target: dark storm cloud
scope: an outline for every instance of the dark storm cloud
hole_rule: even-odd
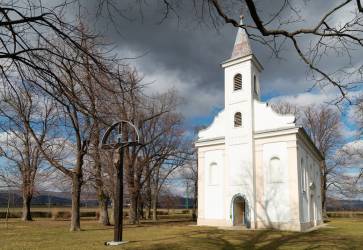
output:
[[[171,12],[168,18],[158,25],[164,9],[159,1],[152,1],[142,9],[142,17],[138,8],[129,8],[126,2],[122,1],[121,6],[126,16],[131,17],[132,22],[114,12],[111,18],[106,11],[96,21],[92,18],[89,22],[110,41],[116,45],[120,52],[120,57],[125,57],[145,55],[129,62],[137,67],[145,77],[146,81],[154,81],[150,88],[156,91],[164,91],[171,87],[175,87],[186,101],[182,112],[187,116],[207,115],[216,106],[222,107],[224,95],[223,84],[223,71],[219,64],[230,56],[235,38],[236,29],[229,25],[220,25],[217,30],[210,24],[208,18],[204,18],[204,23],[199,23],[192,5],[187,1],[183,1],[178,8],[179,20]],[[313,83],[306,75],[306,67],[298,57],[296,51],[292,49],[290,45],[285,46],[281,55],[282,59],[272,58],[267,48],[252,41],[254,52],[264,67],[264,71],[261,77],[262,92],[265,97],[280,95],[296,94],[306,91]],[[324,12],[327,6],[326,1],[316,1],[309,5],[304,5],[304,1],[297,1],[302,14],[311,17],[302,24],[306,25],[314,23],[317,16]],[[97,5],[87,1],[87,9],[90,17],[94,17],[95,9]],[[267,1],[271,5],[270,12],[278,8],[280,1]],[[266,1],[259,1],[258,5],[263,7]],[[286,17],[292,16],[290,12],[285,12]],[[264,10],[263,15],[268,16],[268,12]]]
[[[105,18],[103,22],[98,22],[97,29],[103,31],[107,28],[104,34],[114,43],[121,48],[131,50],[137,56],[146,52],[146,56],[139,59],[136,63],[142,64],[144,69],[148,71],[143,73],[149,73],[159,69],[154,67],[162,65],[167,69],[180,71],[185,73],[181,76],[188,80],[191,78],[203,78],[201,85],[206,85],[213,88],[222,86],[216,82],[223,80],[222,72],[219,66],[220,62],[229,57],[232,49],[235,30],[231,27],[227,26],[218,32],[214,29],[203,26],[194,21],[194,16],[191,6],[186,9],[179,9],[180,17],[179,21],[172,13],[170,17],[160,24],[157,23],[162,18],[161,6],[154,6],[153,8],[143,9],[143,20],[135,13],[137,20],[129,22],[118,15],[112,25],[109,19]],[[115,23],[117,25],[118,33],[114,28]],[[144,63],[147,61],[155,62],[152,64]]]

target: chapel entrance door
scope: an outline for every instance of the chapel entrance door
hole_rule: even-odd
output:
[[[235,198],[233,204],[233,225],[236,226],[243,226],[246,224],[245,219],[245,199],[239,196]]]

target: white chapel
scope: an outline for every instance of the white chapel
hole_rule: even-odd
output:
[[[224,74],[225,103],[224,108],[214,119],[213,123],[207,128],[199,132],[196,144],[198,152],[198,225],[230,227],[240,226],[252,229],[267,228],[275,228],[285,230],[303,231],[322,223],[320,172],[320,165],[323,158],[303,128],[296,126],[294,115],[278,115],[267,104],[260,101],[260,75],[263,68],[253,53],[247,34],[243,29],[239,28],[231,57],[222,63]]]

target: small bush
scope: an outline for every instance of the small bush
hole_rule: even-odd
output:
[[[92,217],[96,218],[96,211],[81,211],[80,213],[80,217]]]
[[[333,218],[363,218],[363,212],[346,211],[339,211],[337,212],[327,212],[328,217]]]
[[[9,218],[21,218],[22,214],[21,212],[9,212],[8,217]],[[0,217],[1,219],[5,219],[6,217],[6,211],[2,211],[1,213],[0,211]]]
[[[157,215],[168,215],[169,214],[168,211],[158,210],[157,211]]]
[[[51,212],[43,211],[35,211],[33,212],[32,210],[31,215],[34,218],[50,218],[52,217],[52,213]]]
[[[65,211],[53,210],[52,213],[52,218],[53,220],[60,219],[70,219],[71,217],[71,212],[69,211]]]

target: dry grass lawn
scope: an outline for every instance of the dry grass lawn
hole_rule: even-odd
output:
[[[77,249],[85,249],[89,250],[96,249],[174,249],[222,249],[226,250],[243,249],[331,249],[363,249],[363,219],[333,219],[327,226],[316,231],[305,233],[296,233],[266,230],[250,231],[240,231],[222,230],[210,227],[197,227],[185,222],[178,223],[150,224],[138,226],[125,226],[124,238],[130,242],[122,247],[104,247],[104,242],[113,238],[113,228],[101,226],[92,220],[82,221],[82,232],[68,232],[69,221],[38,220],[24,223],[17,219],[10,220],[7,229],[4,220],[0,220],[0,249]]]

